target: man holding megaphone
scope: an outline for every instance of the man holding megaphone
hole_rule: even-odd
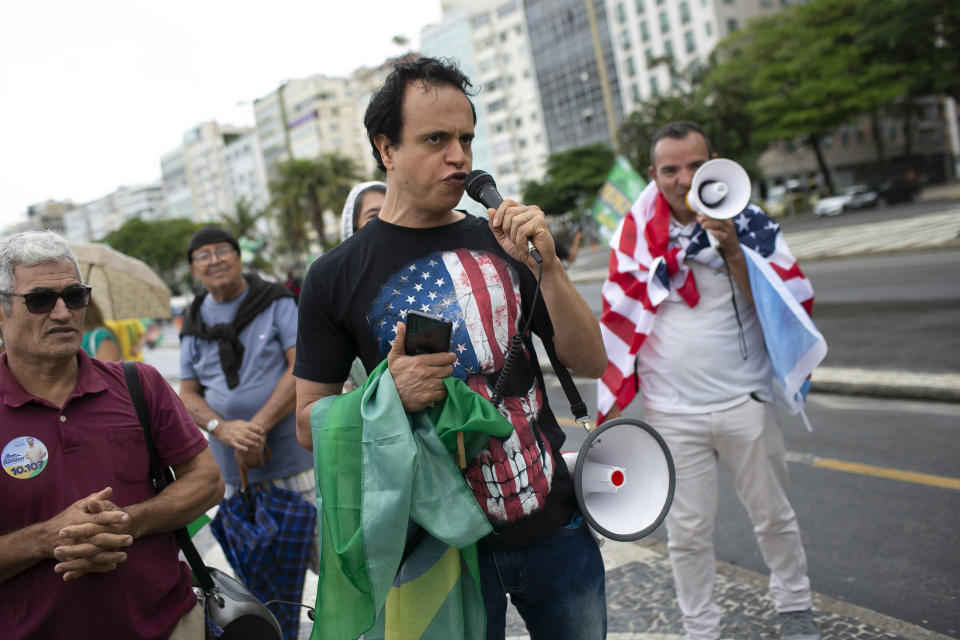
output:
[[[677,489],[667,519],[669,555],[686,633],[689,640],[718,640],[722,612],[712,596],[716,566],[713,538],[717,501],[717,460],[731,472],[740,498],[752,521],[764,559],[771,571],[770,588],[780,619],[782,637],[791,640],[814,640],[820,637],[811,612],[812,595],[797,518],[786,496],[787,468],[784,445],[774,408],[773,370],[756,308],[746,254],[753,250],[786,283],[789,293],[810,312],[813,289],[795,263],[776,224],[749,200],[750,182],[742,168],[728,160],[714,160],[708,138],[694,122],[672,122],[655,133],[651,143],[650,185],[642,192],[611,241],[611,276],[604,285],[603,331],[608,357],[608,368],[598,387],[598,412],[616,418],[634,397],[642,379],[646,419],[666,441],[675,463]]]

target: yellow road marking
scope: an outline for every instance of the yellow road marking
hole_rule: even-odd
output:
[[[827,458],[817,458],[812,462],[812,466],[858,474],[884,478],[937,487],[956,490],[960,490],[960,479],[918,472],[882,467]]]
[[[805,454],[788,453],[789,461],[809,464],[816,467],[912,483],[960,491],[960,478],[956,478],[931,474],[877,466],[828,458],[822,458]],[[558,423],[564,426],[573,427],[580,427],[573,419],[564,417],[557,417]]]

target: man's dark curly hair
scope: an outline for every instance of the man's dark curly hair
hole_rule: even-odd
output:
[[[372,96],[364,116],[364,123],[376,162],[381,171],[386,171],[380,154],[373,140],[379,134],[384,134],[392,147],[400,144],[402,131],[402,103],[405,90],[409,83],[415,81],[422,83],[424,87],[431,88],[447,85],[460,89],[470,102],[474,123],[476,123],[476,110],[469,98],[472,83],[459,69],[456,63],[448,60],[428,57],[422,57],[412,61],[398,63],[387,77],[380,89]]]

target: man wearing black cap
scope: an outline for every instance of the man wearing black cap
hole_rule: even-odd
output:
[[[314,500],[313,457],[297,444],[295,421],[295,383],[292,375],[297,333],[297,309],[292,295],[281,285],[264,281],[252,273],[243,274],[238,241],[221,227],[205,226],[192,236],[187,253],[191,273],[207,290],[196,297],[185,313],[181,336],[180,396],[195,422],[211,435],[210,444],[228,487],[227,497],[241,484],[240,467],[245,470],[248,483],[270,483],[298,492],[312,504]]]

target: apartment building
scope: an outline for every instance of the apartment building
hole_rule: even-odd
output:
[[[235,204],[241,195],[262,203],[266,203],[266,194],[262,187],[259,193],[254,193],[258,184],[256,174],[263,171],[258,168],[247,182],[251,163],[260,164],[258,148],[248,140],[253,133],[252,128],[223,125],[211,121],[200,124],[185,132],[181,145],[161,158],[162,179],[169,217],[183,217],[199,222],[216,221],[223,215],[235,215]],[[244,189],[242,193],[235,192],[231,179],[238,184],[240,180],[239,175],[244,175]]]
[[[85,242],[98,241],[130,219],[158,220],[166,216],[165,198],[162,185],[157,182],[150,184],[120,187],[112,193],[89,202],[78,205],[63,214],[63,234],[70,242]]]
[[[421,32],[421,51],[424,55],[455,60],[474,85],[473,99],[478,119],[473,146],[473,166],[487,171],[493,175],[504,197],[520,198],[524,182],[542,179],[549,149],[524,9],[521,0],[459,1],[448,1],[443,4],[444,13],[440,22],[426,27]],[[461,205],[472,211],[481,212],[483,208],[465,199]]]
[[[680,88],[682,71],[707,59],[719,41],[744,26],[750,19],[771,14],[797,1],[781,0],[607,0],[606,13],[621,90],[622,112],[629,114],[650,97],[671,92]]]
[[[620,85],[604,0],[524,0],[524,5],[535,69],[550,152],[554,153],[599,142],[615,144],[617,130],[624,117]]]
[[[350,77],[332,77],[319,74],[304,78],[291,79],[270,93],[254,101],[255,126],[262,151],[264,170],[268,180],[275,177],[275,166],[290,159],[312,159],[331,152],[353,159],[361,168],[369,168],[372,164],[367,148],[366,139],[362,126],[362,119],[357,118],[358,92]]]
[[[863,116],[848,124],[842,126],[820,140],[821,148],[829,168],[834,185],[839,188],[859,183],[878,184],[894,175],[913,175],[931,184],[955,181],[958,177],[957,157],[959,158],[956,128],[958,113],[956,102],[946,97],[928,96],[917,100],[914,106],[915,111],[909,122],[899,117],[888,117],[880,120],[875,128],[869,117]],[[771,145],[759,159],[769,187],[795,180],[805,185],[819,179],[820,168],[810,145],[786,142]],[[879,156],[880,146],[883,154],[882,163]],[[951,135],[951,121],[954,127]]]
[[[268,196],[266,178],[258,136],[252,127],[240,133],[227,133],[224,137],[224,147],[225,163],[230,189],[234,204],[242,200],[250,211],[256,213],[264,211],[268,205]]]
[[[76,206],[71,200],[56,201],[58,200],[49,199],[43,202],[27,206],[27,216],[26,220],[7,226],[3,231],[9,234],[25,231],[45,229],[49,229],[62,234],[64,229],[64,217]]]

